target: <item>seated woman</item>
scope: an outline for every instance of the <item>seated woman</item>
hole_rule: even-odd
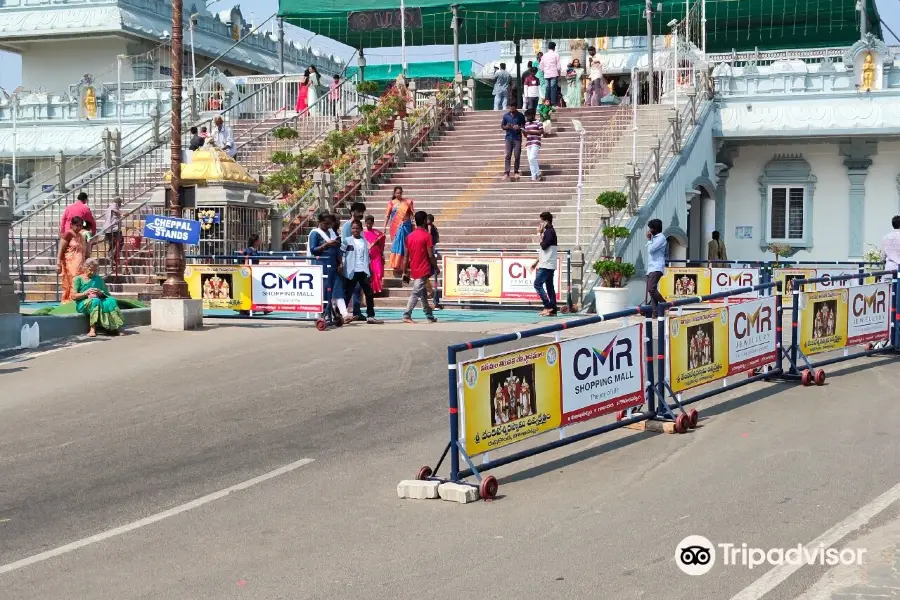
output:
[[[88,316],[90,329],[87,337],[96,337],[96,330],[98,326],[111,335],[117,335],[124,322],[116,300],[110,296],[103,279],[97,275],[98,263],[96,259],[90,258],[83,263],[84,274],[78,275],[74,281],[74,293],[73,298],[76,302],[76,310]]]

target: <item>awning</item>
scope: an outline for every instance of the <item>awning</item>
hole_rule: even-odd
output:
[[[435,62],[413,62],[407,64],[407,78],[414,79],[441,79],[449,81],[453,80],[455,74],[453,61],[439,61]],[[366,65],[364,78],[368,81],[388,81],[395,80],[403,68],[400,64]],[[466,78],[479,75],[474,66],[474,60],[461,60],[459,64],[462,75]],[[354,66],[347,69],[347,76],[351,78],[359,73],[359,68]]]
[[[839,46],[852,45],[859,37],[859,15],[854,0],[706,0],[707,46],[709,52],[737,50]],[[590,0],[578,2],[542,2],[538,0],[468,0],[459,4],[460,42],[466,44],[525,39],[573,39],[612,36],[639,36],[646,35],[645,0]],[[356,48],[395,47],[401,45],[398,1],[391,0],[279,0],[279,15],[291,23]],[[406,43],[413,46],[453,44],[450,0],[410,0],[405,3],[408,17]],[[669,21],[684,19],[685,4],[684,0],[653,0],[663,8],[653,15],[654,32],[667,34]],[[882,38],[880,20],[873,0],[867,0],[869,31]]]

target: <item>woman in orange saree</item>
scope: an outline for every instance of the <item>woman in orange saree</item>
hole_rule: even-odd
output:
[[[405,265],[405,242],[406,238],[412,230],[412,223],[411,219],[414,212],[414,204],[412,200],[403,198],[403,188],[397,185],[393,191],[393,196],[387,207],[384,229],[390,228],[392,243],[390,261],[390,265],[396,277],[402,276]]]
[[[74,280],[82,271],[83,264],[87,257],[87,251],[88,245],[82,233],[84,222],[80,217],[73,217],[68,231],[63,234],[60,241],[57,262],[57,272],[61,277],[61,302],[66,303],[74,300]]]

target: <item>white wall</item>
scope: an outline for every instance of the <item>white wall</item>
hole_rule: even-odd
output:
[[[848,259],[849,181],[837,141],[829,143],[752,145],[741,146],[727,181],[724,236],[729,258],[733,260],[771,260],[774,256],[760,249],[761,236],[763,236],[759,179],[766,164],[777,154],[801,154],[818,180],[814,191],[812,216],[813,234],[813,247],[810,252],[800,251],[792,258],[799,260],[844,260]],[[881,145],[879,145],[879,155],[875,156],[867,180],[866,223],[884,219],[885,206],[891,202],[895,208],[898,202],[895,178],[900,168],[896,158],[881,155]],[[735,240],[735,226],[749,225],[753,227],[753,240]],[[879,166],[892,160],[893,191],[889,198],[884,197],[888,166]],[[875,236],[875,228],[865,228],[865,241],[873,243],[884,235],[883,225],[880,235]],[[900,143],[892,143],[897,147],[896,156],[900,156]]]
[[[126,44],[123,38],[108,37],[108,38],[74,39],[59,41],[48,40],[40,43],[31,43],[22,55],[22,85],[27,89],[35,90],[42,88],[47,91],[60,92],[68,89],[69,85],[78,83],[85,74],[89,73],[93,75],[95,82],[116,81],[116,66],[117,56],[126,53]],[[122,81],[133,81],[132,70],[126,60],[122,70]]]
[[[890,222],[892,217],[900,214],[900,196],[897,179],[900,174],[900,141],[896,140],[889,141],[879,141],[877,147],[877,154],[871,157],[873,162],[866,179],[866,201],[864,235],[865,249],[868,249],[868,244],[873,244],[880,248],[882,238],[891,228]]]

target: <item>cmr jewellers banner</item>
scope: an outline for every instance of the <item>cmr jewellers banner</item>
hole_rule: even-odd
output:
[[[777,320],[774,296],[669,319],[669,379],[672,390],[677,393],[774,362],[777,358],[776,335]]]
[[[760,282],[760,273],[758,268],[727,268],[685,267],[683,268],[667,268],[659,285],[660,291],[667,300],[671,301],[729,291],[745,287],[757,286]],[[754,300],[759,297],[759,291],[750,291],[727,298],[729,303],[743,302]],[[710,303],[723,303],[724,299],[709,300]]]
[[[891,295],[889,283],[868,284],[800,294],[800,349],[805,355],[809,355],[841,349],[847,346],[879,341],[888,338],[890,330],[890,317]]]
[[[583,421],[643,404],[644,383],[643,325],[639,324],[607,332],[461,363],[459,371],[462,377],[461,411],[462,435],[467,452],[474,455],[505,446],[569,424]]]
[[[532,268],[538,255],[510,255],[472,254],[470,255],[443,255],[443,288],[442,299],[490,302],[498,302],[509,300],[540,301],[533,285],[537,270]],[[558,260],[554,278],[557,301],[562,298],[560,261]]]
[[[252,290],[252,310],[319,313],[323,310],[323,270],[321,265],[295,264],[289,266],[258,265],[251,266]]]

